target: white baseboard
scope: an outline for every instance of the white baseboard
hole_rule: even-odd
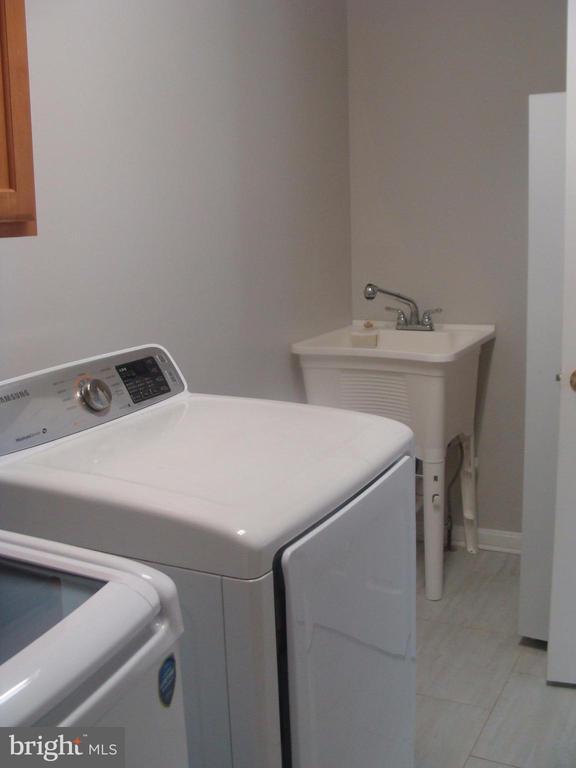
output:
[[[479,547],[480,549],[504,552],[515,554],[521,554],[522,535],[521,532],[509,531],[507,530],[478,528]],[[452,538],[452,543],[456,546],[465,546],[464,526],[457,525],[453,527]]]
[[[485,550],[497,551],[521,555],[522,536],[521,532],[496,529],[479,528],[478,532],[479,544],[479,548]],[[464,527],[460,525],[454,525],[452,533],[452,545],[459,547],[465,547]],[[419,518],[417,521],[417,536],[418,540],[423,540],[423,527]]]

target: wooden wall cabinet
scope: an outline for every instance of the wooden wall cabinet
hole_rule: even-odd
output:
[[[0,237],[36,235],[36,220],[29,85],[26,33],[25,6],[24,0],[0,0]]]

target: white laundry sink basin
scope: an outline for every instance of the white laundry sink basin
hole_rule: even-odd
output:
[[[370,329],[357,321],[352,325],[294,344],[291,350],[300,357],[308,403],[362,411],[401,421],[411,427],[415,436],[415,453],[423,462],[423,494],[426,576],[426,592],[429,599],[439,599],[442,594],[445,464],[446,446],[455,438],[460,438],[463,448],[461,483],[467,548],[471,552],[477,551],[477,533],[475,483],[474,428],[478,363],[481,346],[495,337],[495,327],[491,325],[462,325],[438,324],[433,331],[396,330],[391,323],[377,322]]]
[[[389,324],[379,323],[370,329],[364,329],[360,322],[353,325],[343,328],[294,344],[291,351],[300,355],[344,355],[354,357],[382,358],[434,363],[446,363],[451,362],[476,349],[495,336],[495,327],[491,325],[457,325],[437,324],[434,331],[399,331]]]

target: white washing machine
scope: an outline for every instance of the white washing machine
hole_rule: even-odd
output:
[[[106,745],[124,755],[126,768],[176,768],[187,765],[186,733],[182,697],[178,640],[182,633],[182,622],[175,585],[163,574],[146,566],[101,553],[0,530],[0,726],[10,729],[14,727],[78,727],[76,749],[87,755],[81,728],[88,726],[109,726],[122,728],[121,743]]]
[[[184,618],[182,665],[190,766],[202,768],[410,768],[413,764],[415,688],[415,541],[412,433],[405,425],[379,417],[319,407],[188,393],[182,373],[164,348],[150,345],[66,365],[0,383],[0,527],[141,560],[167,573],[177,585]]]

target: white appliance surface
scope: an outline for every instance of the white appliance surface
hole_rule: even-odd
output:
[[[287,651],[293,603],[282,603],[280,553],[315,531],[321,560],[328,566],[342,541],[355,566],[340,578],[342,605],[335,606],[330,621],[352,635],[340,645],[325,647],[336,672],[334,683],[345,707],[363,709],[368,705],[358,689],[345,685],[349,659],[361,665],[381,661],[370,692],[390,721],[377,739],[383,744],[399,721],[405,723],[388,755],[367,754],[359,731],[349,746],[349,761],[367,768],[409,768],[413,757],[415,547],[413,473],[404,468],[413,463],[412,430],[398,422],[370,415],[296,404],[190,394],[176,365],[164,348],[151,346],[122,351],[0,384],[0,436],[6,454],[0,461],[0,513],[2,527],[138,559],[171,576],[179,591],[183,614],[182,673],[190,766],[197,768],[287,768],[299,749],[296,737],[304,725],[293,680],[321,667],[321,645],[307,660]],[[364,599],[365,578],[357,572],[360,551],[369,559],[364,576],[375,581],[373,609],[385,613],[376,619],[356,604]],[[308,566],[298,585],[298,600],[306,602],[318,595],[315,572]],[[83,386],[98,376],[91,392],[101,412],[91,414],[82,398]],[[380,649],[350,656],[346,649],[371,636]],[[341,521],[350,536],[331,535],[332,524]],[[292,768],[311,768],[305,756]],[[146,378],[146,362],[154,374]]]
[[[295,767],[334,766],[341,768],[386,765],[405,768],[412,766],[413,708],[414,665],[408,668],[398,661],[415,658],[415,604],[413,588],[414,557],[405,557],[415,536],[411,480],[415,468],[408,456],[337,514],[287,548],[282,556],[287,612],[288,665],[292,672],[289,685],[293,763]],[[380,543],[387,540],[405,544],[392,551]]]
[[[412,433],[400,423],[342,411],[284,403],[236,398],[184,395],[153,408],[31,451],[29,455],[12,454],[0,468],[2,492],[26,501],[26,515],[31,533],[49,536],[52,528],[50,512],[57,506],[59,519],[67,518],[70,544],[109,550],[109,531],[114,530],[114,554],[243,578],[256,578],[271,569],[273,557],[280,546],[352,496],[401,454]],[[4,527],[22,529],[22,516],[16,506],[8,505],[1,519]],[[92,524],[92,513],[99,517],[96,525]]]
[[[139,564],[108,555],[0,530],[0,726],[74,726],[107,725],[125,728],[127,767],[136,768],[144,764],[150,768],[179,767],[188,764],[182,695],[178,641],[182,631],[182,620],[175,585],[163,574]],[[162,703],[159,693],[159,671],[168,658],[168,666],[175,665],[176,679],[169,707]]]

